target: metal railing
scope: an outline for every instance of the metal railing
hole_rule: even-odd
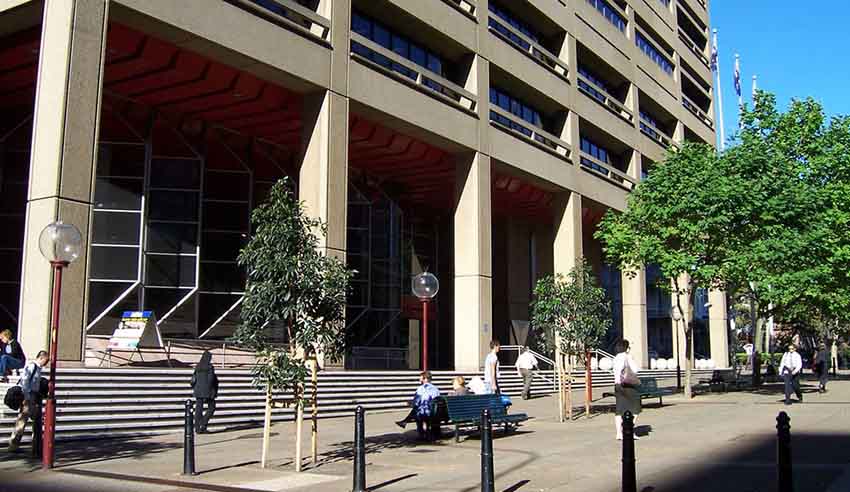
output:
[[[411,85],[427,94],[433,95],[461,109],[471,112],[475,111],[477,104],[477,96],[444,77],[425,68],[411,61],[355,32],[351,32],[350,37],[352,45],[350,55],[357,60],[402,82]],[[383,65],[354,50],[356,45],[362,46],[365,50],[387,59],[390,63],[389,67]],[[395,66],[399,66],[414,74],[415,78],[410,77],[392,68]]]
[[[466,16],[473,20],[477,22],[477,3],[473,0],[443,0],[443,2],[447,4],[456,9]]]
[[[668,137],[662,133],[662,131],[641,117],[639,124],[641,132],[664,147],[668,148],[674,145],[673,141]]]
[[[268,19],[276,24],[295,29],[295,30],[326,42],[330,42],[330,20],[292,0],[265,0],[261,3],[254,0],[226,0],[245,10]]]
[[[539,363],[548,364],[553,372],[553,376],[555,375],[556,367],[555,361],[529,348],[530,353],[535,356]],[[517,352],[518,357],[524,347],[521,345],[502,345],[499,350],[506,352]],[[533,377],[543,380],[552,385],[555,390],[557,390],[556,376],[551,380],[543,375],[538,371],[533,371]]]
[[[506,111],[500,107],[491,105],[490,107],[491,115],[490,119],[491,123],[506,131],[523,139],[539,147],[555,154],[565,159],[569,159],[571,152],[571,146],[563,140],[550,133],[543,130],[530,123],[520,119],[515,115]],[[510,126],[505,124],[497,119],[493,118],[493,113],[510,121],[514,124],[528,131],[530,135]]]
[[[710,61],[704,53],[688,35],[680,28],[678,32],[678,35],[680,39],[698,58],[706,67],[710,67]]]
[[[578,88],[587,95],[613,113],[631,123],[634,117],[633,113],[611,95],[603,88],[593,82],[589,79],[578,73]]]
[[[527,47],[517,42],[498,30],[493,25],[488,25],[489,31],[498,37],[563,79],[568,80],[569,72],[569,66],[557,56],[532,39],[497,16],[492,15],[488,18],[500,27],[506,30],[527,44]]]
[[[714,127],[713,121],[709,118],[707,114],[703,111],[692,101],[683,94],[682,97],[682,102],[683,106],[699,118],[701,122],[702,122],[710,128],[713,129]]]
[[[627,174],[585,152],[582,151],[580,155],[580,163],[582,168],[597,175],[605,178],[625,188],[630,191],[637,187],[638,181]]]

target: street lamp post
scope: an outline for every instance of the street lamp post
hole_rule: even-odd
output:
[[[679,321],[683,319],[682,314],[677,306],[673,306],[671,309],[671,317],[673,321],[675,337],[676,353],[676,369],[677,391],[682,389],[681,381],[680,352],[678,332]]]
[[[50,370],[49,387],[44,418],[43,449],[42,465],[44,469],[52,469],[54,465],[55,421],[56,412],[55,391],[59,329],[60,306],[62,275],[63,269],[79,257],[82,246],[82,237],[78,229],[72,225],[57,221],[46,226],[41,233],[39,239],[39,248],[42,254],[50,263],[53,270],[53,283],[51,325],[49,343]]]
[[[422,317],[422,371],[428,371],[428,304],[437,294],[439,290],[439,282],[436,276],[426,271],[415,276],[412,281],[412,292],[422,303],[423,312]]]

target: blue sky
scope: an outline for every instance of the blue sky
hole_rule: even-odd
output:
[[[823,104],[828,114],[850,114],[850,101],[845,92],[850,84],[850,52],[842,39],[850,21],[850,3],[846,0],[818,0],[810,3],[785,0],[711,0],[710,7],[712,27],[718,29],[718,38],[724,117],[727,139],[737,127],[737,97],[733,86],[734,54],[739,53],[741,57],[742,92],[746,101],[750,100],[753,75],[758,75],[758,88],[775,93],[779,104],[784,107],[791,99],[812,96]]]

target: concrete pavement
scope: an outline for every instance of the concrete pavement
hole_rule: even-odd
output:
[[[850,491],[850,381],[831,382],[829,394],[817,395],[813,381],[805,381],[805,403],[783,407],[781,385],[769,385],[758,391],[721,394],[702,394],[689,402],[679,395],[665,398],[663,408],[648,400],[636,423],[641,440],[636,443],[639,491],[771,491],[775,490],[775,417],[784,409],[791,417],[795,491]],[[177,490],[342,491],[351,489],[353,418],[320,420],[318,464],[309,463],[309,425],[305,425],[305,471],[297,475],[293,469],[294,423],[274,425],[271,468],[259,468],[262,429],[225,430],[197,437],[197,477],[180,476],[182,466],[182,435],[166,435],[134,439],[60,443],[59,473],[31,472],[21,458],[1,462],[4,474],[42,484],[53,483],[59,491],[80,481],[97,481],[97,490],[173,491]],[[494,447],[497,491],[614,491],[620,489],[621,447],[615,439],[610,399],[597,399],[593,416],[566,423],[558,423],[555,398],[544,397],[528,401],[516,401],[511,412],[526,412],[534,418],[511,435],[495,434]],[[393,424],[402,416],[397,412],[367,414],[367,481],[371,490],[471,492],[480,489],[480,440],[472,435],[458,445],[448,436],[437,444],[416,443],[413,428],[404,433]]]

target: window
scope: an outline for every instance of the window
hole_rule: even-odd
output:
[[[636,36],[635,43],[640,49],[668,75],[672,75],[673,71],[673,64],[653,46],[641,33],[636,31]]]
[[[579,73],[585,78],[595,85],[592,85],[580,79],[578,81],[578,86],[589,93],[593,97],[603,103],[606,101],[607,97],[604,93],[600,92],[597,88],[609,93],[611,92],[607,85],[598,77],[589,71],[584,67],[580,66],[578,69]]]
[[[585,137],[583,135],[580,139],[580,148],[582,152],[589,155],[606,164],[611,164],[611,160],[609,158],[610,154],[608,150]],[[600,165],[596,162],[583,156],[580,159],[581,165],[590,168],[607,176],[609,173],[608,169]]]
[[[446,64],[442,57],[428,50],[405,37],[392,31],[380,23],[355,11],[352,15],[352,31],[357,33],[408,60],[442,77],[446,75],[445,69]],[[352,42],[352,51],[376,63],[413,80],[417,78],[417,73],[385,57],[356,42]],[[425,79],[424,85],[438,92],[445,92],[444,87],[438,83]]]
[[[658,131],[662,128],[655,119],[650,115],[644,111],[640,109],[640,127],[641,131],[647,134],[656,140],[661,140],[663,135]]]
[[[525,104],[521,101],[510,96],[500,89],[490,87],[490,102],[508,112],[515,115],[521,120],[542,129],[542,117],[540,111],[533,107]],[[515,120],[509,119],[491,110],[490,119],[504,126],[511,128],[531,137],[533,132],[525,126]],[[542,137],[536,137],[539,141],[543,142]]]
[[[509,25],[536,43],[540,42],[541,37],[534,32],[528,24],[516,18],[510,13],[497,4],[491,2],[488,4],[491,15],[488,23],[489,27],[523,49],[528,50],[531,46],[528,42],[515,34],[509,29],[505,27],[504,23]],[[494,18],[502,19],[501,22]]]
[[[612,24],[622,32],[625,31],[626,23],[625,19],[610,5],[604,0],[586,0],[593,6]]]

